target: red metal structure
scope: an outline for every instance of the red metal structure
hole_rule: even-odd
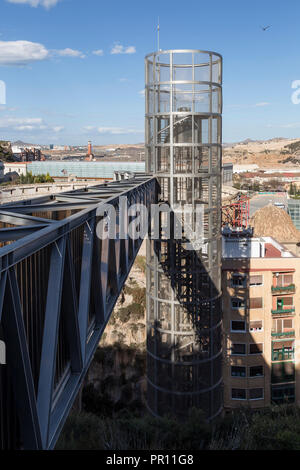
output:
[[[249,224],[250,214],[250,202],[249,204],[250,198],[242,194],[237,201],[230,204],[222,207],[222,226],[229,226],[233,228],[247,228]]]

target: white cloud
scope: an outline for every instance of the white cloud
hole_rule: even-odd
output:
[[[111,50],[111,54],[131,54],[136,53],[136,47],[134,46],[128,46],[126,47],[118,43],[115,43]]]
[[[109,127],[98,127],[97,129],[98,133],[103,134],[110,134],[114,135],[127,134],[131,134],[144,133],[144,130],[141,130],[129,128]]]
[[[227,105],[226,108],[229,109],[247,109],[259,107],[269,106],[272,104],[269,102],[257,102],[259,103],[251,104],[237,104]]]
[[[18,118],[4,117],[0,119],[0,129],[19,131],[49,131],[57,133],[61,132],[65,128],[62,126],[50,126],[45,123],[42,118]]]
[[[80,51],[69,48],[58,50],[49,51],[43,44],[22,40],[16,41],[0,41],[0,65],[16,65],[18,66],[27,65],[33,62],[40,61],[50,58],[52,56],[68,57],[81,58],[85,58],[85,54]]]
[[[18,126],[32,125],[37,126],[42,125],[43,121],[41,118],[10,118],[5,117],[0,119],[0,128],[15,128]]]
[[[93,51],[93,54],[99,56],[103,56],[104,54],[103,50],[101,49]]]
[[[30,42],[28,41],[21,40],[17,41],[0,41],[0,65],[24,65],[28,64],[32,62],[44,60],[49,57],[49,52],[42,44]]]
[[[266,102],[260,102],[258,103],[257,103],[253,106],[257,107],[261,107],[268,106],[272,103]]]
[[[126,54],[131,54],[136,53],[136,47],[134,46],[130,46],[126,48],[124,52]]]
[[[84,125],[83,130],[89,132],[94,131],[99,133],[100,134],[122,135],[125,134],[133,134],[144,133],[144,130],[135,129],[131,128],[111,127],[105,127],[89,126],[85,126]]]
[[[52,7],[56,6],[57,4],[60,0],[6,0],[7,2],[15,4],[19,4],[30,5],[31,7],[35,7],[42,6],[47,9],[49,9]]]
[[[63,57],[76,57],[83,58],[87,57],[80,51],[69,48],[64,48],[66,49],[58,50],[54,50],[53,53]]]
[[[138,94],[143,97],[145,96],[145,89],[143,89],[139,91]]]
[[[296,122],[294,123],[283,124],[277,125],[269,124],[265,127],[271,128],[275,128],[290,129],[296,129],[300,128],[300,122]]]

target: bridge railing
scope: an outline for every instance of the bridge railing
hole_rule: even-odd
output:
[[[6,365],[0,365],[0,448],[49,449],[53,448],[85,377],[106,325],[142,242],[142,238],[120,237],[121,226],[128,227],[133,218],[127,211],[120,213],[120,201],[126,196],[127,206],[142,204],[148,207],[156,201],[156,179],[145,175],[132,179],[16,203],[0,207],[0,338],[6,346]],[[105,227],[105,215],[99,215],[99,209],[105,204],[113,206],[117,215],[116,222],[116,235],[114,239],[102,237]]]

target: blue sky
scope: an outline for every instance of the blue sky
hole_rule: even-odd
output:
[[[250,2],[233,0],[215,0],[211,2],[192,0],[187,2],[164,0],[139,1],[63,0],[0,0],[0,79],[6,83],[6,105],[0,106],[0,138],[47,144],[84,144],[90,139],[96,144],[144,142],[144,98],[140,92],[144,87],[144,56],[156,49],[155,24],[160,16],[162,49],[191,48],[217,51],[224,56],[224,83],[223,142],[231,142],[247,138],[264,139],[275,137],[300,137],[300,106],[292,103],[292,82],[300,79],[300,34],[299,30],[300,2],[296,0],[254,0]],[[272,25],[263,33],[261,26]]]

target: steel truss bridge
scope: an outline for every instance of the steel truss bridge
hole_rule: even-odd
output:
[[[119,237],[120,221],[117,215],[117,238],[102,240],[97,236],[97,223],[104,218],[96,214],[100,204],[112,204],[119,214],[120,196],[127,196],[128,206],[142,202],[147,208],[156,201],[157,189],[156,179],[146,175],[139,175],[134,178],[118,181],[74,191],[52,195],[0,206],[0,338],[6,349],[6,365],[0,365],[0,449],[53,449],[82,384],[109,318],[143,240]],[[127,225],[135,218],[127,214]]]

